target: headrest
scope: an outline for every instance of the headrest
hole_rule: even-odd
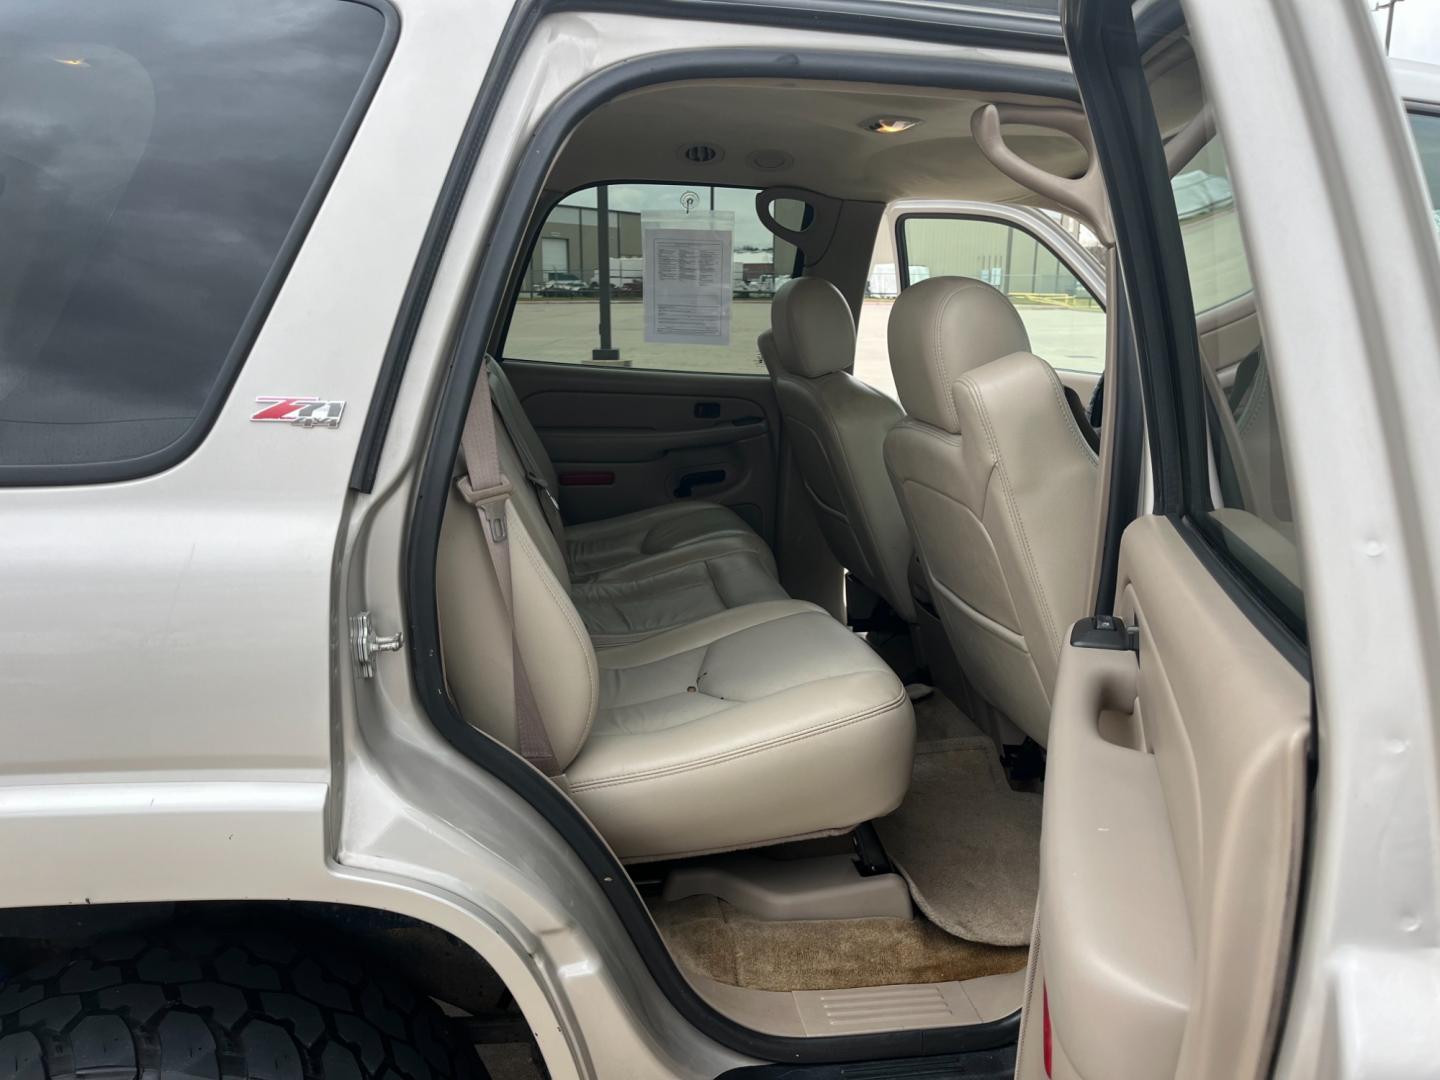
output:
[[[938,277],[919,282],[903,290],[893,304],[887,328],[890,362],[901,404],[911,417],[953,433],[959,433],[959,418],[953,391],[954,383],[968,371],[1012,353],[1029,351],[1029,338],[1016,309],[1002,293],[980,280],[962,277]]]
[[[849,369],[853,365],[855,348],[855,325],[849,306],[837,288],[825,279],[803,277],[788,281],[775,293],[771,307],[771,324],[780,365],[787,373],[806,378],[814,378]]]
[[[784,369],[780,363],[773,331],[767,328],[760,333],[757,338],[757,345],[760,356],[769,374],[773,377],[783,373]]]

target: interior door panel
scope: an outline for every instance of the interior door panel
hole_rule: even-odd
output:
[[[1261,334],[1253,291],[1198,314],[1197,330],[1201,352],[1222,387],[1228,389],[1235,381],[1237,368],[1241,360],[1261,346]]]
[[[556,468],[560,484],[558,496],[566,521],[581,523],[690,498],[701,498],[731,507],[769,541],[774,537],[776,497],[776,451],[779,416],[768,377],[760,375],[677,372],[507,361],[504,367]]]
[[[1301,859],[1310,725],[1310,684],[1236,605],[1170,519],[1152,516],[1135,520],[1122,540],[1117,613],[1138,630],[1138,651],[1065,647],[1053,702],[1041,848],[1041,898],[1033,960],[1034,998],[1045,1015],[1027,1017],[1019,1075],[1026,1080],[1046,1076],[1041,1045],[1048,1027],[1051,1075],[1059,1080],[1120,1080],[1175,1076],[1242,1078],[1262,1075],[1268,1064],[1292,933]]]

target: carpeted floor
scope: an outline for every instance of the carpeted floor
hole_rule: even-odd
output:
[[[922,750],[928,744],[943,740],[983,736],[982,730],[940,690],[918,686],[906,686],[911,694],[916,723],[917,747]]]
[[[771,921],[748,916],[714,897],[696,896],[677,901],[656,903],[652,913],[670,949],[686,968],[724,983],[749,989],[778,991],[838,989],[951,981],[1012,972],[1025,966],[1026,948],[1005,948],[959,940],[923,919],[870,918],[816,921]]]
[[[915,903],[939,927],[969,941],[1011,946],[1028,944],[1037,892],[1041,814],[1041,797],[1013,791],[1007,783],[992,741],[980,734],[923,741],[917,747],[911,787],[900,809],[875,823],[886,852],[910,884]],[[958,729],[958,721],[946,716],[942,727],[935,717],[922,718],[921,736]]]

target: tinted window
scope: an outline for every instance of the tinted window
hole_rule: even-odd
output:
[[[756,337],[770,326],[770,301],[776,288],[796,273],[796,248],[769,232],[755,211],[756,190],[739,188],[651,184],[605,185],[607,229],[600,235],[599,187],[585,188],[567,197],[549,212],[526,264],[502,351],[510,359],[670,370],[764,374]],[[652,230],[688,230],[694,228],[725,238],[718,249],[729,264],[713,268],[725,303],[709,300],[713,314],[689,341],[672,340],[683,335],[658,335],[653,304],[647,307],[647,292],[658,270],[646,261],[646,233]],[[770,210],[780,225],[799,231],[807,224],[805,203],[777,199]],[[604,240],[608,270],[608,297],[602,297],[601,246]]]
[[[266,280],[331,147],[381,40],[385,18],[374,8],[342,0],[125,0],[12,0],[0,7],[0,324],[0,467],[116,464],[177,447],[223,394],[248,339],[247,318],[267,300]]]
[[[1410,124],[1428,190],[1436,225],[1440,229],[1440,115],[1420,113],[1411,113]]]
[[[1223,140],[1217,135],[1177,169],[1171,183],[1197,324],[1207,441],[1182,447],[1182,454],[1208,453],[1204,471],[1210,478],[1207,490],[1190,492],[1189,514],[1201,533],[1303,643],[1306,633],[1304,593],[1295,515],[1289,491],[1287,456],[1282,439],[1255,291],[1238,213],[1265,211],[1237,205]],[[1205,106],[1195,99],[1187,113],[1173,118],[1176,128]]]
[[[970,218],[908,216],[903,221],[904,254],[909,284],[935,276],[963,276],[983,280],[1006,294],[1016,307],[1030,337],[1032,351],[1056,368],[1098,373],[1104,370],[1106,328],[1105,313],[1095,298],[1057,255],[1027,231],[1000,221]]]
[[[1217,138],[1209,143],[1176,174],[1171,184],[1181,229],[1195,310],[1199,315],[1250,294],[1253,288],[1241,236],[1223,143]]]

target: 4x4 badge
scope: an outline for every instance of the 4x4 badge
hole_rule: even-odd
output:
[[[304,427],[322,427],[335,428],[339,426],[345,405],[345,400],[323,400],[317,397],[273,396],[257,396],[256,403],[265,407],[252,415],[251,420],[255,422],[279,422],[295,424]]]

